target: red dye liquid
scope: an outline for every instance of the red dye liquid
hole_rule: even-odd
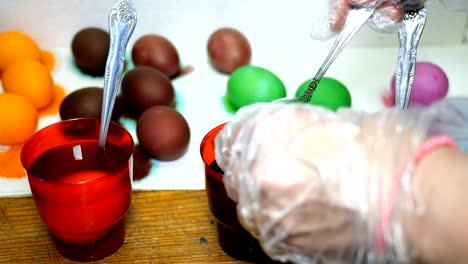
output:
[[[97,140],[83,140],[65,143],[45,152],[36,159],[28,171],[28,177],[37,208],[44,222],[49,226],[56,248],[63,257],[78,261],[93,261],[101,259],[110,255],[119,249],[123,242],[125,233],[124,222],[124,217],[131,201],[131,180],[129,172],[129,152],[118,146],[108,142],[105,150],[99,149]]]

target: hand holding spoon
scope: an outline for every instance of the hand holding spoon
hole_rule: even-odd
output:
[[[119,0],[112,8],[109,15],[109,22],[110,46],[106,65],[104,81],[104,89],[102,107],[101,122],[99,138],[99,147],[104,149],[106,141],[108,130],[115,101],[117,95],[121,84],[124,65],[125,55],[127,45],[136,25],[137,18],[135,8],[131,0]]]

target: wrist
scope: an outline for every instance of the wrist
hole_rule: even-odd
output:
[[[382,253],[386,251],[387,243],[391,242],[390,248],[398,259],[414,258],[413,248],[408,245],[411,239],[409,238],[398,236],[405,233],[400,231],[404,230],[403,215],[408,212],[417,217],[423,215],[426,219],[427,201],[424,195],[426,190],[421,190],[421,186],[414,178],[418,166],[424,166],[424,163],[421,165],[421,161],[433,152],[441,148],[456,148],[456,142],[451,138],[447,136],[440,136],[427,139],[423,144],[418,147],[411,158],[406,162],[401,171],[395,179],[393,190],[390,191],[390,195],[388,199],[384,201],[380,213],[379,225],[376,231],[376,241],[377,249]]]
[[[401,219],[407,242],[409,249],[422,259],[430,263],[440,263],[450,261],[460,261],[459,255],[453,254],[454,247],[468,244],[458,241],[462,234],[456,232],[463,230],[463,226],[457,226],[453,223],[466,223],[463,219],[468,220],[468,215],[458,217],[457,221],[453,221],[456,214],[464,210],[462,201],[465,196],[460,180],[467,183],[466,177],[462,177],[464,165],[462,164],[466,162],[466,156],[456,149],[448,147],[439,147],[426,155],[416,166],[413,174],[412,183],[414,187],[418,192],[424,207],[422,212],[418,213],[408,210],[401,210]]]

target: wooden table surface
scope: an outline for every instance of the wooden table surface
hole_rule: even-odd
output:
[[[122,247],[113,255],[95,263],[246,263],[234,260],[225,254],[218,245],[215,221],[208,208],[206,193],[203,189],[199,191],[134,191],[131,207],[127,215],[126,239]],[[19,198],[0,198],[0,263],[73,263],[56,253],[46,226],[39,217],[33,200],[30,196]]]

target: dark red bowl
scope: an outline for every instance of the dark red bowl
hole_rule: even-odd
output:
[[[236,207],[236,203],[228,197],[223,182],[223,173],[218,167],[215,160],[215,149],[214,140],[220,131],[224,128],[225,124],[221,124],[214,128],[206,134],[201,143],[200,148],[200,152],[204,163],[205,173],[205,183],[210,211],[216,219],[219,244],[225,253],[238,260],[259,263],[279,263],[272,260],[264,253],[258,241],[245,230],[241,225],[238,220]]]

